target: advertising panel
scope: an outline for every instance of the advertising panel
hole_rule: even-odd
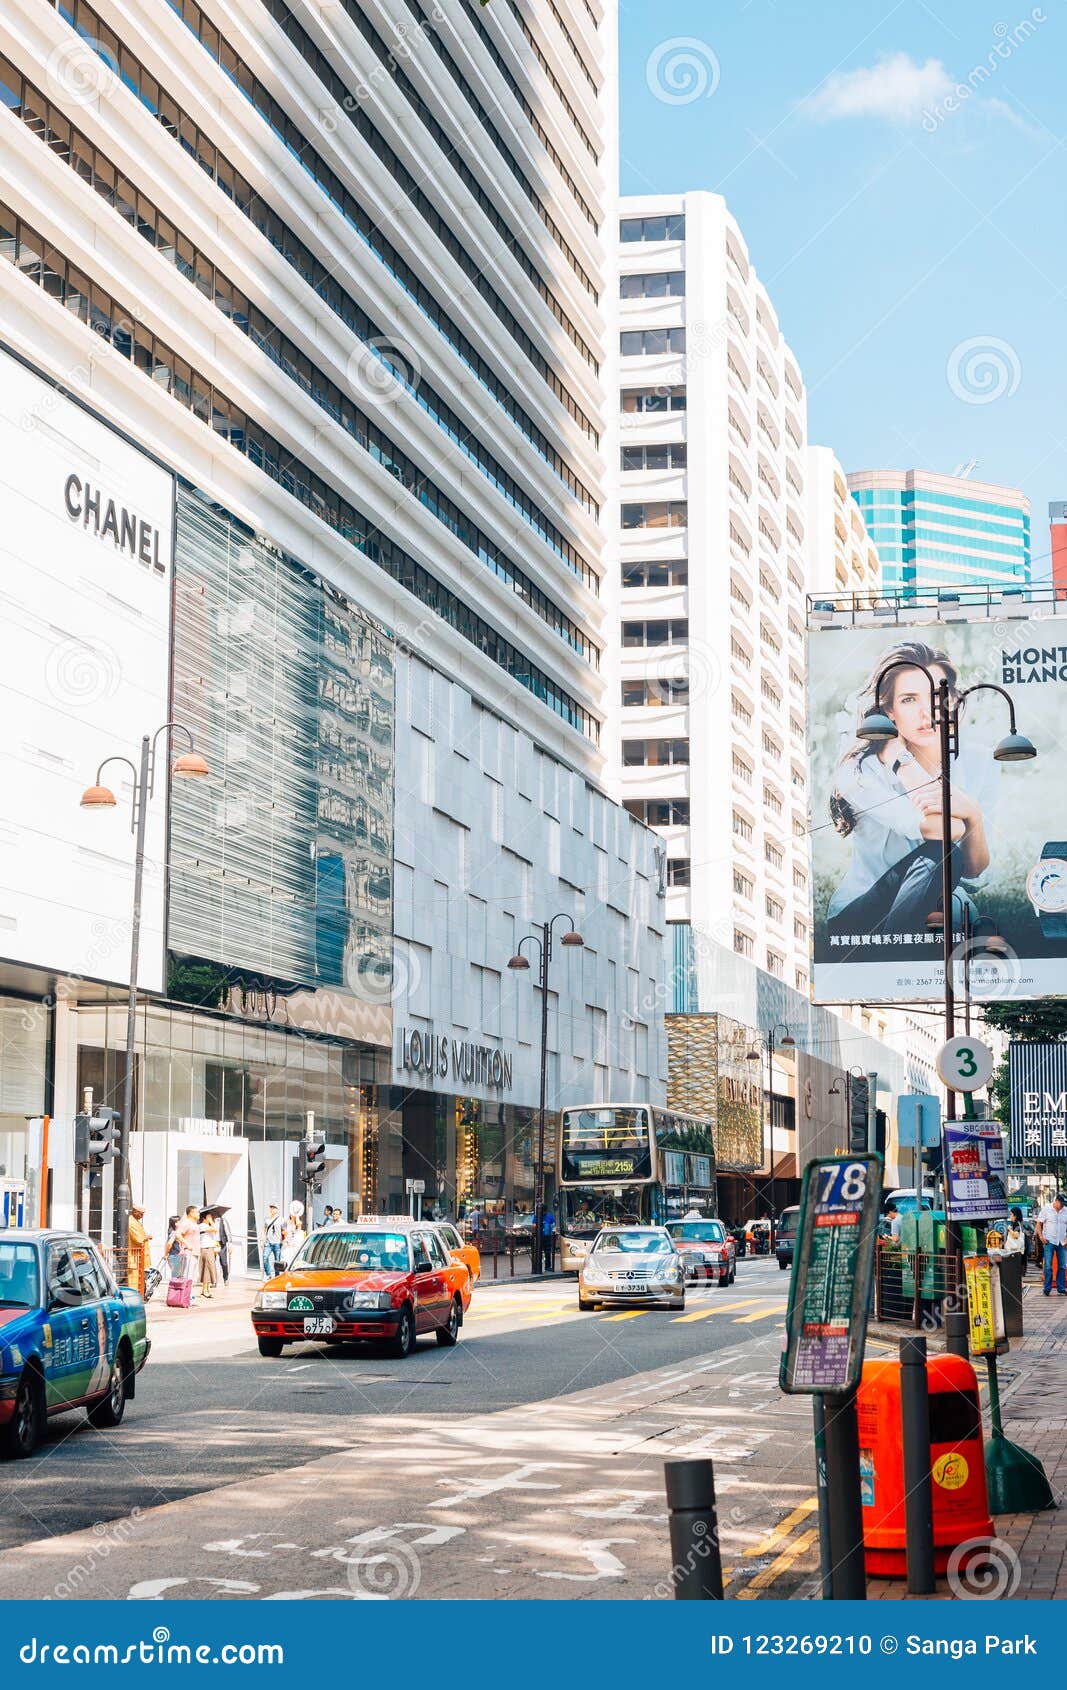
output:
[[[168,721],[173,477],[8,354],[0,352],[0,492],[4,517],[0,538],[4,603],[0,626],[0,693],[5,728],[0,753],[0,957],[75,976],[122,984],[128,977],[134,849],[130,823],[131,771],[113,762],[102,777],[118,798],[115,809],[82,811],[78,801],[106,757],[138,760],[141,736]],[[165,780],[159,780],[148,812],[139,978],[141,988],[160,990],[164,983],[164,910]]]
[[[1067,1157],[1067,1043],[1012,1041],[1009,1048],[1010,1108],[1009,1154],[1013,1160],[1035,1160]]]
[[[999,1125],[974,1121],[953,1121],[944,1123],[943,1135],[946,1190],[946,1213],[950,1220],[966,1221],[1005,1218],[1007,1214],[1006,1169],[1002,1132]]]
[[[1003,687],[1015,704],[1019,729],[1038,749],[1033,762],[997,762],[993,750],[1010,730],[1006,700],[990,690],[969,693],[961,710],[958,756],[951,761],[953,922],[960,985],[966,929],[1003,941],[1005,954],[989,958],[970,940],[972,996],[1022,998],[1067,992],[1067,791],[1056,754],[1067,697],[1067,617],[1035,617],[873,628],[824,628],[810,635],[811,829],[814,889],[814,990],[818,1001],[925,1000],[943,991],[941,934],[927,923],[942,906],[940,756],[925,668],[951,684],[953,701],[981,682]],[[869,745],[856,736],[859,723],[875,706],[875,683],[884,676],[877,704],[899,730],[889,744]]]

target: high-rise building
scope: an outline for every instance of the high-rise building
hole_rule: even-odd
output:
[[[807,453],[807,549],[809,564],[809,590],[813,595],[876,594],[881,586],[881,564],[878,551],[868,532],[861,510],[849,493],[846,472],[830,447],[810,446]]]
[[[720,195],[696,191],[682,196],[623,199],[618,256],[619,407],[617,449],[618,546],[614,589],[621,634],[616,698],[622,789],[627,808],[661,835],[666,851],[668,920],[707,934],[801,991],[807,991],[809,961],[807,811],[804,693],[806,408],[803,381],[738,227]]]
[[[882,587],[889,592],[948,590],[977,586],[993,588],[1028,587],[1031,569],[1030,501],[1020,490],[917,470],[872,470],[849,474],[847,484],[863,516],[882,563]]]
[[[1049,503],[1051,570],[1052,580],[1058,597],[1067,597],[1067,503],[1059,501]]]
[[[0,1163],[44,1186],[24,1118],[51,1114],[55,1215],[76,1213],[69,1125],[83,1086],[121,1108],[125,1030],[112,1001],[129,965],[129,791],[106,818],[78,811],[78,796],[108,755],[131,757],[170,713],[191,729],[212,773],[194,800],[157,770],[146,889],[131,1167],[155,1237],[183,1201],[222,1198],[255,1236],[265,1202],[291,1196],[295,1146],[310,1110],[328,1143],[327,1197],[344,1207],[404,1208],[406,1180],[423,1179],[428,1204],[531,1202],[530,1120],[538,1099],[540,1016],[536,992],[505,965],[531,924],[566,908],[586,942],[553,958],[548,1101],[664,1092],[664,1058],[655,1016],[664,940],[656,842],[606,795],[602,780],[604,299],[616,167],[614,5],[409,1],[400,19],[367,0],[339,4],[11,0],[0,20],[0,297],[2,301],[7,720],[2,787],[0,948],[5,994],[0,1000]]]

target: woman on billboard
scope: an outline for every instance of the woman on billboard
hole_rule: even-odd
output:
[[[919,641],[901,643],[884,653],[858,699],[858,721],[875,709],[882,711],[896,724],[897,738],[880,745],[854,738],[839,763],[829,809],[837,833],[853,841],[852,859],[827,908],[830,932],[867,937],[875,933],[923,934],[927,917],[941,906],[942,832],[939,735],[932,719],[929,671],[936,685],[947,679],[953,703],[958,692],[958,672],[947,655]],[[987,824],[995,798],[998,769],[989,757],[963,753],[953,763],[951,793],[952,883],[974,888],[990,865]]]

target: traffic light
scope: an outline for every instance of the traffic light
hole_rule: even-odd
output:
[[[319,1190],[321,1178],[325,1170],[326,1150],[325,1142],[320,1138],[302,1140],[300,1144],[299,1165],[299,1178],[303,1184],[312,1186],[315,1190]]]
[[[887,1115],[885,1110],[878,1108],[876,1112],[876,1128],[874,1149],[880,1154],[884,1156],[886,1152],[887,1134]]]
[[[867,1154],[868,1146],[869,1080],[864,1076],[855,1076],[851,1078],[850,1093],[849,1150],[852,1154]]]
[[[85,1113],[80,1113],[75,1117],[74,1126],[74,1160],[77,1166],[82,1167],[88,1165],[90,1158],[89,1152],[91,1117]]]
[[[74,1160],[77,1165],[88,1169],[90,1185],[98,1184],[101,1170],[116,1155],[119,1116],[118,1112],[103,1106],[95,1116],[84,1113],[76,1115],[74,1125]]]

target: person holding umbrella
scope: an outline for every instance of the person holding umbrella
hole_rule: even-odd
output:
[[[229,1211],[229,1205],[218,1203],[207,1206],[202,1213],[215,1221],[218,1250],[218,1266],[221,1271],[223,1283],[228,1285],[230,1262],[229,1252],[233,1241],[232,1229],[226,1217]]]

